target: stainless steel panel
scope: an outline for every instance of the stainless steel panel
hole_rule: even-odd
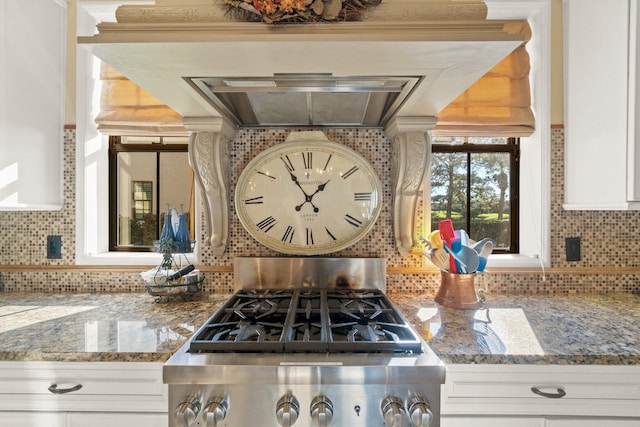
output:
[[[333,288],[338,287],[378,289],[386,293],[386,267],[384,258],[341,258],[307,257],[302,258],[282,257],[240,257],[234,259],[234,285],[236,290],[243,289],[278,288],[323,287]]]
[[[270,385],[242,384],[197,386],[187,385],[171,385],[169,393],[169,427],[183,427],[174,418],[175,409],[185,398],[196,392],[200,397],[203,408],[209,399],[224,396],[229,404],[227,416],[221,425],[237,427],[280,427],[276,419],[276,408],[278,400],[286,394],[292,395],[299,403],[300,409],[295,426],[310,427],[314,426],[311,416],[311,403],[315,397],[322,395],[331,400],[333,407],[333,419],[330,426],[343,427],[362,427],[385,426],[384,420],[380,406],[384,398],[391,395],[396,396],[406,403],[409,398],[417,394],[426,398],[430,405],[434,415],[434,421],[430,427],[440,427],[440,384],[380,384],[376,385],[362,383],[350,385],[292,384]],[[200,413],[194,425],[199,426],[206,425]],[[406,427],[410,426],[407,415]]]
[[[372,384],[385,384],[390,381],[408,384],[432,382],[433,383],[444,383],[445,369],[441,360],[429,349],[423,353],[414,355],[408,354],[395,355],[382,353],[320,354],[306,353],[296,354],[242,353],[213,353],[191,354],[186,351],[187,344],[164,364],[163,371],[163,382],[171,384],[307,384],[313,383],[326,384],[358,384],[365,382]]]

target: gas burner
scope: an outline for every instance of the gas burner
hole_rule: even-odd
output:
[[[249,301],[245,302],[235,307],[233,311],[242,318],[247,318],[250,314],[250,317],[257,319],[267,316],[271,315],[277,311],[278,304],[268,299],[259,299],[261,300]]]
[[[237,293],[195,334],[190,346],[191,351],[205,352],[228,351],[273,352],[317,352],[321,353],[346,352],[422,352],[422,342],[381,291],[364,289],[351,289],[347,290],[302,288],[291,290],[242,290]]]
[[[340,305],[340,312],[361,322],[367,319],[373,319],[382,313],[382,310],[378,304],[370,301],[358,299],[356,300],[352,299],[344,302]]]

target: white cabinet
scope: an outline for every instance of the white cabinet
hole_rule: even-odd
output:
[[[57,427],[65,427],[65,418],[63,413],[49,412],[0,412],[0,425],[4,426],[19,427],[32,427],[36,426]]]
[[[56,210],[62,208],[63,156],[63,140],[65,88],[66,1],[19,0],[2,2],[0,9],[0,97],[0,210]]]
[[[162,363],[110,362],[0,362],[0,425],[34,426],[38,425],[75,427],[86,426],[99,427],[117,425],[121,427],[162,427],[168,424],[167,409],[168,405],[167,386],[162,383]],[[52,389],[69,391],[61,394],[53,393]],[[39,425],[38,420],[47,420]]]
[[[546,427],[544,418],[514,417],[483,417],[467,416],[455,417],[449,416],[442,418],[440,427],[515,427]]]
[[[638,49],[638,0],[563,0],[565,152],[565,209],[584,210],[623,210],[640,209],[640,75]]]
[[[161,414],[157,413],[101,413],[68,413],[65,427],[112,427],[116,426],[121,427],[164,427],[168,426],[168,417],[166,413]]]
[[[598,419],[552,419],[547,421],[546,427],[618,427],[636,427],[640,426],[640,420],[636,419],[627,419],[602,418]]]
[[[442,403],[443,427],[456,427],[466,425],[508,426],[581,427],[593,425],[618,427],[640,426],[640,366],[530,365],[447,365],[446,383],[442,386]]]

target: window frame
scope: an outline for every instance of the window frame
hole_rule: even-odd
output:
[[[471,176],[470,171],[471,165],[470,154],[475,153],[508,153],[510,160],[509,191],[510,209],[510,238],[511,244],[509,250],[495,248],[493,254],[519,254],[519,231],[520,217],[519,213],[520,207],[519,195],[520,183],[520,139],[515,137],[509,137],[506,144],[481,144],[465,142],[461,144],[441,144],[436,142],[438,138],[434,138],[431,147],[433,153],[467,153],[467,198],[469,201],[471,188],[470,183]],[[466,206],[467,230],[469,230],[471,204],[467,202]],[[466,140],[473,137],[460,137]]]
[[[160,215],[160,180],[161,176],[160,157],[161,153],[188,152],[188,144],[164,143],[160,135],[160,143],[122,143],[122,136],[117,136],[111,135],[109,138],[109,191],[109,251],[116,252],[154,252],[153,246],[122,246],[118,245],[118,173],[118,153],[156,153],[156,184],[154,193],[155,199],[155,207],[158,220],[158,224],[161,224]],[[148,136],[151,138],[157,139],[159,136]]]

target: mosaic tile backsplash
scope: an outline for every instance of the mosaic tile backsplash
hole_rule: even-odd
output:
[[[613,292],[640,293],[640,274],[583,274],[567,274],[565,269],[588,267],[595,269],[602,267],[640,267],[640,244],[634,232],[640,223],[640,212],[564,211],[562,207],[564,192],[563,178],[564,130],[553,128],[551,135],[551,269],[545,273],[487,273],[478,276],[477,284],[492,293],[566,294],[588,292]],[[139,273],[123,271],[73,271],[74,262],[75,246],[75,130],[69,128],[65,131],[64,208],[54,212],[0,212],[0,291],[85,292],[110,292],[145,291]],[[370,234],[353,246],[333,255],[338,256],[366,256],[385,257],[388,266],[396,269],[422,267],[425,260],[419,255],[400,257],[394,248],[391,203],[390,144],[381,129],[325,129],[329,139],[346,145],[363,154],[377,170],[383,184],[385,205],[376,225]],[[239,131],[230,149],[231,161],[231,189],[247,162],[259,152],[273,145],[284,141],[290,129],[246,129]],[[217,257],[204,245],[201,249],[201,266],[230,266],[235,256],[270,256],[278,254],[256,243],[241,226],[232,208],[228,249],[223,256]],[[438,290],[440,274],[388,274],[387,285],[389,292],[422,292],[433,294]],[[207,272],[204,286],[205,291],[232,292],[232,274]],[[564,255],[565,237],[582,238],[581,262],[566,262]],[[46,259],[46,235],[62,235],[62,259]],[[51,271],[14,271],[19,266],[52,266]],[[206,240],[204,230],[199,231],[198,241]],[[14,267],[9,271],[2,271],[2,265]],[[553,272],[562,267],[563,272]]]

